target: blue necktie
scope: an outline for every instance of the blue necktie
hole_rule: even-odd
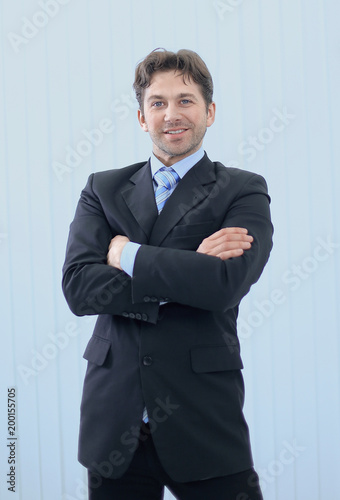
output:
[[[158,214],[162,211],[163,207],[173,191],[180,178],[175,170],[170,167],[163,167],[157,171],[154,176],[154,179],[157,185],[155,193],[155,197],[158,210]]]
[[[166,202],[172,193],[174,189],[180,178],[175,170],[170,167],[163,167],[157,171],[154,176],[154,179],[157,185],[155,192],[155,197],[158,210],[158,214],[161,212]],[[148,421],[148,416],[146,408],[144,408],[143,413],[142,419],[146,424]]]
[[[146,406],[143,411],[143,416],[142,418],[145,423],[148,423],[148,416],[146,408]]]

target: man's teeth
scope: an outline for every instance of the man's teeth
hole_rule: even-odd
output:
[[[169,131],[166,133],[171,134],[177,134],[181,133],[185,131],[185,129],[179,129],[181,130],[173,131]]]

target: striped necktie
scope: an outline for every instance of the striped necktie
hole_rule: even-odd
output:
[[[145,423],[148,423],[148,416],[146,408],[146,406],[143,411],[143,415],[142,418]]]
[[[155,192],[155,197],[159,214],[161,212],[168,198],[169,198],[173,191],[180,178],[175,170],[170,167],[163,167],[154,174],[154,179],[157,186]],[[143,413],[142,419],[146,424],[148,421],[148,416],[146,408],[144,408]]]
[[[163,167],[154,174],[154,179],[157,185],[155,193],[155,197],[158,210],[158,214],[161,212],[168,198],[169,198],[180,178],[175,170],[170,167]]]

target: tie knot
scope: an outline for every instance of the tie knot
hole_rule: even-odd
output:
[[[154,175],[154,179],[157,184],[158,188],[162,186],[169,190],[173,188],[179,180],[179,177],[176,171],[171,167],[163,167],[157,171]]]

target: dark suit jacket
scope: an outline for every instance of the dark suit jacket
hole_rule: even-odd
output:
[[[211,162],[206,155],[182,179],[158,217],[149,163],[138,163],[125,168],[92,174],[82,194],[71,226],[63,274],[63,291],[71,309],[76,315],[99,314],[97,323],[84,355],[88,362],[81,408],[79,459],[82,464],[103,476],[120,477],[127,468],[137,445],[143,409],[146,404],[155,447],[165,469],[174,480],[184,482],[232,474],[252,467],[248,428],[242,412],[244,393],[242,366],[236,329],[239,302],[258,279],[268,258],[272,245],[272,228],[266,184],[261,176]],[[202,240],[221,227],[246,227],[254,238],[253,246],[243,256],[224,261],[218,258],[195,252]],[[126,273],[105,264],[110,240],[117,234],[125,235],[132,241],[143,244],[137,254],[132,279]]]

